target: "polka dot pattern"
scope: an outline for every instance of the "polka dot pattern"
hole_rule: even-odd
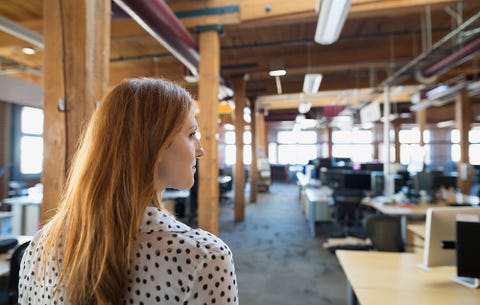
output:
[[[174,217],[156,208],[148,207],[142,221],[138,243],[131,259],[131,265],[127,278],[127,287],[124,297],[123,304],[180,304],[184,305],[225,304],[238,304],[238,291],[232,254],[229,248],[222,240],[210,233],[199,229],[193,229],[178,221]],[[19,287],[20,291],[19,298],[20,304],[66,304],[61,289],[59,293],[54,296],[53,291],[58,284],[59,268],[58,264],[60,260],[48,259],[45,277],[40,277],[42,262],[41,230],[32,241],[24,257],[21,270]]]

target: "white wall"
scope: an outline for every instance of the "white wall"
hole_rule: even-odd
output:
[[[0,101],[3,101],[16,104],[35,107],[42,108],[43,104],[43,88],[39,85],[34,83],[4,75],[0,75]]]

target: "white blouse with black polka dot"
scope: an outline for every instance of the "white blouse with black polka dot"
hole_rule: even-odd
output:
[[[212,304],[238,304],[238,291],[232,253],[226,244],[222,240],[210,233],[199,229],[193,229],[177,220],[172,216],[157,208],[149,207],[146,211],[141,224],[138,246],[132,255],[131,267],[127,274],[127,288],[124,298],[123,304],[193,304],[197,305]],[[44,263],[42,239],[40,230],[32,241],[24,256],[20,271],[19,294],[19,304],[67,304],[62,287],[54,294],[59,278],[61,257],[53,257],[46,262],[46,272],[43,277],[42,267]]]

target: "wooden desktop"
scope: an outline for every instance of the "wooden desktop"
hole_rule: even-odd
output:
[[[410,253],[377,252],[366,251],[336,250],[336,254],[347,278],[349,286],[348,299],[348,305],[354,305],[358,302],[363,305],[382,305],[386,304],[393,305],[399,304],[432,305],[450,305],[454,304],[471,305],[480,305],[480,289],[468,288],[452,281],[450,277],[456,275],[456,268],[452,266],[434,268],[429,272],[420,269],[415,266],[421,261],[421,255]]]

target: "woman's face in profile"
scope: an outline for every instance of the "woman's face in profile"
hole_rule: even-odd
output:
[[[183,189],[187,189],[192,187],[194,182],[194,175],[196,168],[197,158],[203,156],[204,152],[199,141],[198,132],[198,123],[192,113],[186,124],[172,142],[159,157],[156,164],[156,183],[157,191],[162,191],[166,188]]]

